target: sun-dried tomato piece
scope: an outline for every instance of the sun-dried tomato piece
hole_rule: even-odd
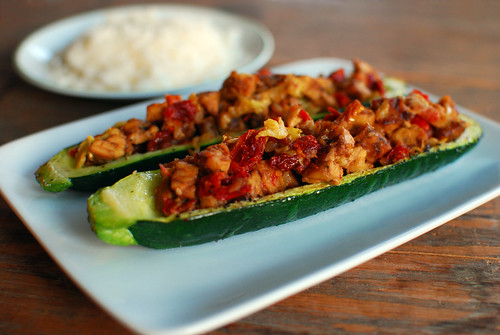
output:
[[[197,109],[195,105],[189,100],[182,101],[176,102],[171,105],[167,106],[163,112],[164,118],[171,120],[175,120],[185,122],[193,122]]]
[[[182,99],[181,95],[167,95],[166,94],[165,99],[168,105],[171,105],[178,102],[182,101]]]
[[[425,94],[419,90],[415,89],[413,89],[410,93],[410,94],[414,94],[415,93],[420,95],[428,101],[430,102],[429,97],[427,94]]]
[[[312,120],[312,119],[309,113],[306,111],[302,109],[301,109],[298,114],[298,115],[303,121],[307,121]]]
[[[212,173],[201,178],[198,184],[198,194],[201,196],[213,196],[220,201],[228,201],[242,197],[250,191],[251,186],[246,183],[240,183],[239,188],[236,182],[248,179],[248,174],[241,170],[235,172],[235,174],[230,175],[220,172]]]
[[[403,145],[397,145],[389,152],[387,156],[387,160],[391,163],[395,163],[399,161],[403,160],[409,156],[410,152],[409,148]]]
[[[307,136],[302,136],[295,141],[293,145],[294,149],[297,151],[298,155],[304,158],[310,159],[316,156],[318,149],[319,151],[320,145],[317,140],[313,135],[305,135]]]
[[[337,84],[341,83],[345,81],[345,76],[344,71],[343,69],[339,69],[330,74],[329,78],[335,83]]]
[[[215,195],[222,185],[222,181],[227,175],[222,172],[215,172],[200,178],[198,185],[198,192],[200,196],[204,196]]]
[[[430,124],[420,116],[419,115],[415,115],[410,121],[411,124],[415,124],[416,125],[426,132],[426,133],[429,137],[432,136],[433,130]]]
[[[230,152],[230,156],[233,161],[238,164],[240,168],[246,171],[250,171],[252,167],[262,159],[264,152],[265,146],[267,141],[267,137],[256,137],[258,130],[251,129],[241,136],[240,137],[235,145]]]
[[[382,80],[378,78],[372,73],[368,73],[366,77],[367,81],[367,86],[372,90],[379,93],[381,96],[385,95],[385,90],[384,85]]]
[[[298,167],[300,164],[300,157],[296,155],[286,154],[277,154],[279,155],[274,155],[270,160],[270,165],[275,169],[283,171],[289,171],[293,169]]]
[[[77,152],[78,152],[78,147],[74,147],[76,148],[71,148],[73,149],[69,150],[68,154],[74,158],[75,157]]]
[[[268,68],[261,68],[257,73],[257,74],[260,78],[265,77],[269,77],[273,76],[273,75],[272,71]]]
[[[336,99],[338,104],[340,108],[347,106],[351,101],[351,100],[345,93],[341,92],[335,92],[334,95],[335,99]]]
[[[158,131],[153,138],[147,144],[147,151],[153,151],[162,149],[168,147],[172,144],[172,136],[170,132],[166,131]]]
[[[341,114],[337,109],[332,107],[329,107],[327,108],[330,114],[326,115],[323,119],[327,121],[333,121],[337,119]]]

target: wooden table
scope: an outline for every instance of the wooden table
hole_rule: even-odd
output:
[[[212,334],[309,333],[321,334],[332,333],[477,333],[488,334],[500,332],[500,200],[498,198],[416,239],[347,272],[214,332]],[[345,58],[361,57],[383,72],[399,77],[438,95],[450,94],[458,103],[499,122],[500,116],[500,2],[496,1],[343,1],[327,0],[213,1],[196,2],[258,19],[270,28],[276,39],[276,49],[269,66],[310,57],[329,56]],[[76,287],[45,252],[4,201],[0,198],[0,334],[126,334],[130,332],[101,310]],[[50,127],[126,105],[131,101],[103,101],[80,99],[53,94],[31,86],[16,76],[11,65],[12,54],[17,44],[30,32],[59,18],[103,6],[126,4],[131,1],[94,0],[80,1],[0,1],[0,144]]]

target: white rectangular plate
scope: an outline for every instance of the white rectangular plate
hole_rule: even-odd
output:
[[[145,118],[146,102],[74,122],[19,139],[0,147],[0,189],[9,204],[41,244],[73,281],[101,307],[136,332],[152,334],[187,334],[209,331],[251,314],[293,294],[326,280],[410,240],[500,195],[500,125],[460,107],[459,111],[473,117],[482,125],[485,135],[477,147],[458,161],[430,174],[386,188],[342,206],[292,223],[197,246],[166,250],[152,250],[141,247],[118,247],[104,244],[93,235],[87,221],[86,200],[89,195],[70,191],[54,194],[43,191],[34,179],[34,171],[65,145],[73,144],[90,134],[99,133],[115,122],[133,117]],[[275,68],[275,72],[313,75],[326,74],[340,67],[350,68],[350,61],[329,58],[300,61]]]

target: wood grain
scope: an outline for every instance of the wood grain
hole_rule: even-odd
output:
[[[243,319],[211,332],[217,334],[342,334],[352,333],[491,334],[500,333],[500,200],[498,198],[418,238],[357,267]],[[500,121],[500,1],[438,1],[426,0],[408,1],[382,0],[376,1],[296,0],[242,1],[202,0],[189,2],[217,8],[259,19],[270,28],[276,39],[276,51],[269,65],[313,57],[363,58],[385,73],[397,76],[438,95],[450,94],[458,103],[494,120]],[[36,241],[4,200],[0,199],[0,334],[131,334],[131,332],[104,312],[79,290]],[[60,124],[130,104],[132,101],[103,101],[72,98],[45,92],[26,83],[15,74],[11,61],[14,48],[30,32],[57,19],[91,9],[130,3],[135,1],[105,0],[72,1],[38,0],[0,1],[0,144]]]

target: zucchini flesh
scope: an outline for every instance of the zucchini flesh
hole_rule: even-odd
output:
[[[469,118],[462,116],[470,125],[459,139],[395,164],[350,174],[344,176],[341,183],[335,186],[324,183],[305,185],[263,197],[255,201],[243,201],[234,203],[222,208],[197,210],[177,216],[165,217],[155,209],[154,190],[162,178],[158,170],[133,174],[121,180],[112,186],[104,188],[90,196],[88,203],[89,220],[92,228],[99,238],[108,243],[118,245],[129,245],[136,244],[157,249],[194,245],[218,240],[303,218],[340,205],[387,186],[407,180],[437,169],[457,159],[476,145],[482,136],[482,130],[476,122]],[[256,220],[256,218],[267,218],[264,220]]]
[[[159,163],[165,163],[173,160],[176,158],[182,158],[195,148],[191,143],[173,146],[158,151],[129,155],[102,165],[90,166],[86,166],[79,168],[74,167],[75,163],[73,157],[69,154],[71,150],[79,145],[76,145],[66,148],[61,151],[44,164],[36,171],[35,176],[37,180],[44,190],[52,192],[59,192],[69,189],[93,192],[100,188],[111,185],[117,181],[135,171],[144,171],[157,169]],[[397,79],[390,77],[384,77],[384,88],[388,97],[406,94],[406,87],[405,83]],[[222,136],[201,144],[200,149],[222,141]],[[312,118],[318,119],[323,117],[328,113],[319,113]]]

